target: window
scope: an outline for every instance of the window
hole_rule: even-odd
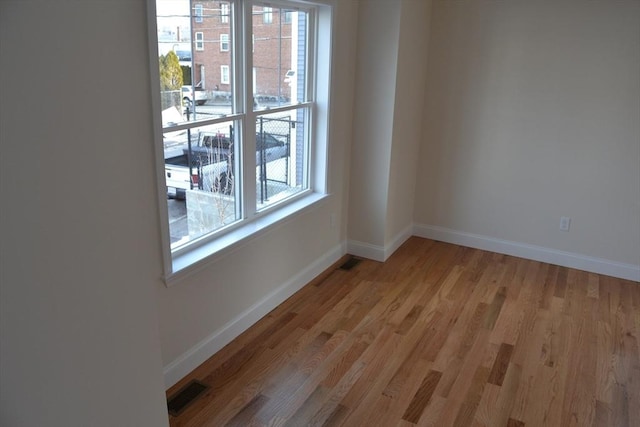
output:
[[[229,22],[229,4],[227,3],[221,3],[220,8],[220,22],[224,24]]]
[[[263,23],[266,24],[271,24],[273,20],[273,8],[271,7],[263,7]]]
[[[227,3],[227,24],[214,15],[203,15],[203,26],[220,34],[220,50],[204,50],[204,33],[193,31],[195,50],[191,63],[193,85],[183,80],[183,70],[166,60],[156,62],[154,67],[160,71],[155,78],[160,96],[155,97],[154,111],[158,124],[157,151],[162,154],[164,173],[159,184],[165,198],[160,206],[167,219],[163,233],[167,277],[174,277],[194,263],[210,257],[297,211],[313,204],[326,195],[326,164],[331,26],[331,7],[315,2],[280,0],[277,8],[266,8],[259,0],[235,0]],[[166,24],[167,16],[175,16],[175,27],[184,14],[174,10],[176,3],[185,2],[187,14],[192,2],[188,0],[147,0],[156,6],[156,19]],[[258,20],[276,13],[280,16],[293,8],[290,25],[278,20],[274,26],[265,26]],[[157,37],[158,53],[166,51],[161,39]],[[220,68],[220,76],[213,72],[204,73],[205,66],[210,69]]]
[[[290,24],[292,21],[292,11],[290,10],[283,10],[283,19],[282,17],[283,23]]]
[[[227,34],[221,34],[220,37],[220,50],[223,52],[229,51],[229,35]]]
[[[195,35],[195,49],[198,51],[203,51],[204,49],[204,36],[203,32],[196,32]]]
[[[220,80],[221,84],[228,84],[230,83],[229,74],[229,66],[225,65],[222,65],[221,68],[221,76]]]
[[[198,23],[202,23],[203,21],[203,8],[202,4],[197,4],[194,6],[194,10],[195,22]]]

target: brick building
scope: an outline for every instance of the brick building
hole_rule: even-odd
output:
[[[193,84],[211,92],[217,98],[224,97],[231,92],[233,73],[231,57],[233,38],[232,39],[230,3],[218,0],[191,1],[191,21],[193,65]],[[286,99],[291,99],[291,87],[289,83],[292,72],[292,37],[294,12],[285,10],[259,6],[255,6],[252,11],[253,15],[253,92],[260,101]]]

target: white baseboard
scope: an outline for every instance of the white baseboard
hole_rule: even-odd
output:
[[[352,240],[349,240],[347,244],[347,252],[353,255],[381,262],[385,262],[385,252],[383,246],[375,245],[369,243]]]
[[[338,245],[303,270],[290,280],[266,296],[247,310],[240,314],[214,333],[200,342],[173,361],[164,367],[164,382],[167,389],[172,386],[247,329],[304,286],[323,272],[347,253],[345,243]]]
[[[640,281],[640,265],[621,263],[605,259],[592,257],[580,254],[556,250],[549,248],[498,239],[486,236],[463,232],[442,227],[419,224],[415,224],[413,232],[416,236],[489,251],[533,260],[620,278],[635,281]]]
[[[406,240],[412,236],[413,232],[413,224],[396,235],[390,243],[384,246],[375,245],[368,243],[353,240],[349,240],[347,244],[347,252],[353,255],[382,262],[386,261]]]
[[[413,235],[413,224],[412,224],[396,235],[394,239],[387,245],[385,247],[385,260],[389,258],[399,247]]]

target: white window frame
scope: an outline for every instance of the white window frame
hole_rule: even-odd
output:
[[[229,18],[230,10],[229,3],[221,3],[220,8],[220,22],[223,23],[229,23]]]
[[[252,70],[251,50],[252,40],[239,30],[244,22],[251,22],[253,6],[262,4],[252,0],[229,0],[236,12],[231,15],[234,20],[232,46],[234,50],[245,52],[244,65],[232,67],[234,90],[234,102],[248,107],[223,119],[208,119],[163,129],[161,115],[159,66],[155,0],[147,0],[149,21],[150,61],[153,118],[155,139],[157,189],[161,222],[162,251],[164,263],[164,281],[167,286],[174,285],[201,268],[235,250],[239,245],[266,232],[291,216],[316,207],[329,197],[328,180],[328,168],[329,98],[333,17],[333,0],[316,0],[313,4],[305,1],[275,1],[269,3],[283,7],[299,6],[310,13],[308,33],[307,90],[309,100],[291,106],[281,107],[283,111],[302,108],[312,115],[306,128],[310,138],[307,149],[310,160],[308,174],[308,189],[258,212],[256,208],[255,177],[246,167],[242,172],[244,182],[242,207],[243,216],[234,227],[213,232],[175,250],[171,250],[165,180],[163,140],[164,132],[202,126],[218,120],[235,120],[243,124],[238,131],[246,135],[241,149],[250,153],[255,151],[254,127],[257,117],[265,112],[253,111],[252,78],[242,70]],[[243,163],[251,164],[246,156]],[[236,86],[241,79],[245,85]]]
[[[198,51],[204,51],[204,33],[202,32],[195,32],[194,40],[195,46],[195,50]]]
[[[264,6],[263,9],[263,23],[266,24],[272,24],[273,22],[273,8],[269,6]]]
[[[203,15],[204,9],[202,4],[195,4],[194,7],[194,21],[197,23],[202,23],[203,21]]]
[[[220,34],[220,51],[223,52],[228,52],[229,50],[230,43],[229,42],[229,34]]]
[[[292,20],[292,15],[293,11],[291,10],[285,10],[284,12],[283,10],[282,17],[283,17],[282,22],[284,24],[291,24]]]
[[[220,68],[221,72],[220,76],[220,80],[221,84],[230,84],[230,69],[228,65],[221,65]]]

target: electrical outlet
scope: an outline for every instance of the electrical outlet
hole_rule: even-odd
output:
[[[563,231],[568,232],[570,228],[571,217],[566,217],[562,216],[560,220],[560,230]]]

